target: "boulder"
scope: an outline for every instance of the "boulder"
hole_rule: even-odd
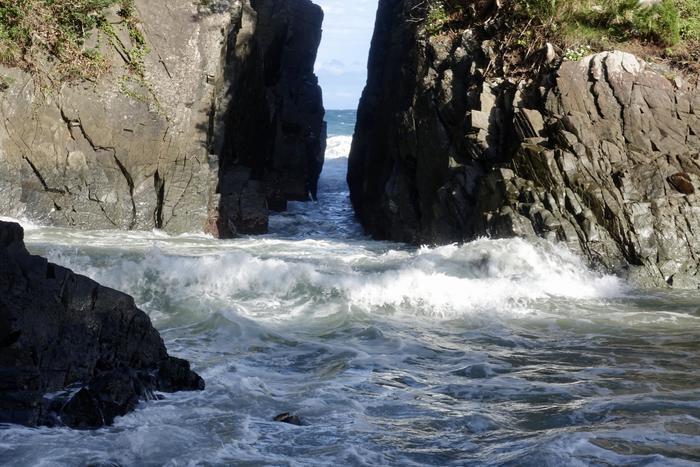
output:
[[[88,278],[29,254],[24,245],[22,228],[18,224],[0,222],[0,422],[27,425],[64,425],[76,428],[95,428],[111,424],[116,417],[125,415],[136,407],[139,401],[157,398],[157,393],[204,389],[204,380],[191,370],[188,362],[168,355],[163,341],[145,313],[137,308],[130,296],[102,286]]]

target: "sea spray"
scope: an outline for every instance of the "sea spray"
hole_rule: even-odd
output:
[[[620,279],[592,271],[584,266],[580,259],[562,247],[543,242],[533,243],[520,239],[498,240],[480,240],[466,244],[414,250],[374,251],[344,242],[277,242],[273,245],[264,241],[239,247],[233,242],[226,251],[202,253],[200,244],[208,240],[197,238],[191,252],[179,242],[160,241],[160,247],[146,248],[140,253],[118,253],[104,257],[96,262],[94,257],[81,255],[75,250],[53,247],[46,252],[50,260],[68,266],[109,286],[130,292],[146,307],[153,306],[152,301],[167,295],[169,302],[186,302],[193,297],[214,309],[227,303],[243,304],[252,316],[282,319],[300,313],[310,316],[346,309],[370,313],[409,314],[447,318],[471,315],[498,316],[535,310],[542,302],[552,298],[588,300],[622,297],[627,289]],[[275,254],[266,253],[272,246]]]
[[[327,141],[327,147],[325,155],[326,160],[346,159],[351,147],[353,137],[340,135],[330,137]]]

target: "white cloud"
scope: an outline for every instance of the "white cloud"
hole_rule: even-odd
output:
[[[335,76],[341,76],[346,74],[346,67],[341,61],[333,59],[329,62],[321,62],[317,61],[315,71],[318,74],[329,74]]]

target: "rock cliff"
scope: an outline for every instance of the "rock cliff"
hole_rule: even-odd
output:
[[[0,192],[0,215],[23,217],[46,224],[83,228],[162,229],[174,233],[207,229],[220,236],[266,231],[268,208],[283,209],[287,199],[306,199],[312,196],[323,159],[323,110],[321,93],[312,70],[321,33],[322,11],[308,0],[223,0],[200,2],[190,0],[134,1],[133,19],[127,22],[116,5],[105,13],[106,22],[90,34],[84,47],[107,62],[109,72],[93,81],[47,82],[17,68],[0,68]],[[43,75],[51,77],[51,62],[46,60]]]
[[[111,424],[115,417],[124,415],[135,408],[139,400],[156,398],[154,391],[169,392],[204,389],[204,381],[191,370],[188,362],[169,356],[162,340],[145,313],[137,309],[132,298],[28,253],[24,245],[22,228],[17,224],[0,222],[0,423],[13,423],[31,426],[42,425],[65,425],[76,428],[93,428]]]
[[[368,83],[361,100],[348,176],[354,208],[367,231],[376,237],[416,243],[443,243],[469,240],[481,236],[504,237],[542,237],[567,244],[595,264],[627,275],[646,286],[670,285],[694,288],[700,286],[700,204],[697,192],[700,186],[700,89],[685,77],[622,52],[606,52],[549,67],[532,60],[530,72],[518,77],[492,71],[495,66],[503,66],[503,57],[497,57],[497,23],[446,34],[428,35],[416,19],[422,4],[418,1],[381,0],[370,56]],[[544,50],[538,60],[551,59]]]
[[[267,229],[267,210],[283,211],[288,200],[305,201],[316,197],[316,189],[324,160],[326,133],[321,89],[313,70],[321,35],[323,11],[308,0],[253,0],[251,7],[242,8],[240,25],[235,35],[230,34],[225,50],[220,79],[216,84],[217,98],[210,144],[212,152],[219,155],[220,171],[217,193],[213,198],[213,212],[206,230],[223,237],[229,237],[238,233],[265,233]]]

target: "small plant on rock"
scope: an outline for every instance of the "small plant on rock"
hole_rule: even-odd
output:
[[[593,53],[592,47],[589,45],[584,45],[586,46],[581,46],[573,48],[569,48],[564,51],[564,59],[568,61],[578,61]]]
[[[429,36],[433,36],[438,34],[443,31],[450,21],[450,17],[444,4],[439,1],[430,4],[425,22],[425,29]]]

